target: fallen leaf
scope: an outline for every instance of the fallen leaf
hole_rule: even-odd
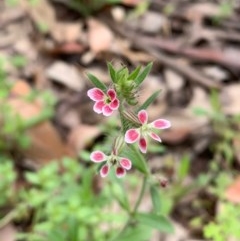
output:
[[[51,34],[54,40],[60,43],[67,42],[74,42],[78,40],[79,40],[81,33],[82,33],[80,24],[78,22],[76,23],[66,23],[56,22],[54,26],[55,27],[51,29]]]
[[[224,113],[224,114],[231,115],[236,115],[240,113],[240,100],[239,96],[240,92],[240,84],[233,84],[225,86],[224,87],[220,95],[221,105],[222,103],[222,109]]]
[[[122,0],[122,2],[124,5],[131,6],[135,6],[141,3],[142,2],[144,1],[142,0]]]
[[[143,31],[142,32],[149,34],[154,34],[158,33],[163,30],[167,30],[169,27],[169,23],[167,19],[164,15],[162,15],[159,13],[151,11],[147,11],[138,22],[139,22],[139,29]]]
[[[69,43],[64,43],[57,46],[53,46],[53,48],[49,49],[44,49],[51,53],[55,55],[66,54],[80,54],[86,49],[85,45],[75,42],[67,42]]]
[[[80,124],[80,125],[72,130],[68,138],[70,146],[73,147],[76,152],[78,152],[82,150],[91,143],[92,143],[95,138],[100,135],[101,132],[99,128],[95,126],[90,125]]]
[[[184,12],[184,16],[191,21],[197,22],[202,21],[203,18],[206,17],[211,17],[215,16],[219,14],[219,5],[214,3],[208,2],[202,3],[202,2],[200,3],[193,3],[192,5],[188,6],[186,10]]]
[[[87,20],[88,28],[88,39],[90,48],[94,53],[98,53],[110,49],[113,42],[114,38],[112,31],[104,24],[98,20],[91,18]]]
[[[207,121],[208,120],[199,118],[193,115],[188,113],[189,112],[182,110],[178,110],[180,111],[175,111],[174,113],[170,113],[161,117],[162,118],[169,120],[171,122],[171,126],[168,130],[164,130],[160,135],[163,141],[166,142],[173,144],[178,144],[186,140],[190,137],[195,134],[196,130],[200,131],[200,129],[205,127],[207,125]]]
[[[33,20],[35,24],[40,30],[41,31],[45,33],[50,33],[54,40],[61,43],[64,42],[68,42],[77,41],[82,33],[82,29],[81,25],[77,22],[73,23],[68,23],[60,22],[56,19],[56,15],[54,9],[50,3],[46,0],[37,1],[37,2],[33,4],[30,2],[25,0],[21,0],[21,4],[22,6],[28,13]]]
[[[11,90],[11,94],[13,95],[22,96],[22,97],[27,95],[30,94],[31,90],[30,86],[23,80],[20,80],[16,81]]]
[[[167,93],[165,90],[166,90],[166,86],[161,77],[156,75],[149,75],[146,80],[146,81],[143,82],[143,88],[140,90],[139,95],[139,101],[140,105],[144,103],[155,91],[159,90],[161,91],[158,96],[156,100],[149,106],[147,110],[149,115],[149,120],[154,120],[158,118],[161,118],[162,114],[166,111],[167,107],[166,97]]]
[[[225,192],[225,198],[229,201],[235,203],[240,204],[240,175],[239,177],[235,179],[231,185],[229,186]]]
[[[3,241],[14,241],[16,240],[17,232],[16,228],[13,226],[14,225],[10,223],[8,224],[2,228],[0,230],[0,240]]]
[[[184,78],[182,76],[175,72],[169,69],[165,69],[164,74],[165,79],[169,90],[174,91],[180,91],[183,87],[185,83]]]
[[[62,140],[59,134],[51,122],[46,120],[32,127],[28,130],[28,134],[31,140],[30,147],[23,151],[24,156],[29,159],[33,161],[33,165],[40,166],[46,164],[50,161],[54,159],[59,159],[65,156],[74,156],[73,152]],[[23,97],[24,96],[21,90],[24,90],[24,93],[28,94],[31,89],[29,86],[22,81],[17,81],[13,88],[12,96],[14,92],[15,97],[9,98],[8,103],[16,113],[20,115],[23,120],[28,120],[32,118],[39,116],[44,107],[42,105],[40,101],[27,102]]]
[[[79,91],[83,89],[84,85],[83,80],[78,70],[73,66],[61,61],[56,61],[58,62],[54,62],[46,71],[46,74],[48,78],[60,83],[75,91]]]

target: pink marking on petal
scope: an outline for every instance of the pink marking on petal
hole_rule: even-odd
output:
[[[129,129],[125,134],[125,142],[128,143],[132,143],[136,142],[139,138],[140,137],[140,133],[138,129]]]
[[[145,138],[140,138],[139,143],[139,148],[142,153],[146,153],[147,151],[147,143]]]
[[[97,88],[93,88],[89,90],[88,90],[87,94],[89,98],[95,101],[99,101],[103,100],[105,95],[103,91],[101,89]]]
[[[91,153],[90,157],[91,161],[99,163],[104,161],[106,160],[106,156],[103,152],[99,151],[95,151]]]
[[[121,167],[117,167],[116,172],[116,176],[119,178],[121,178],[125,176],[126,174],[126,170],[125,169]]]
[[[121,158],[119,162],[122,167],[123,168],[127,170],[130,170],[132,166],[132,163],[129,159],[125,158]]]
[[[161,129],[165,129],[171,127],[171,125],[170,121],[163,119],[158,119],[154,121],[150,124],[150,125],[154,127],[154,128]]]
[[[113,112],[113,111],[110,107],[109,105],[107,105],[103,106],[103,110],[102,108],[103,114],[105,116],[110,116]]]
[[[156,134],[152,132],[148,134],[150,135],[149,136],[153,139],[159,142],[161,142],[161,141],[160,137]]]
[[[106,164],[103,166],[102,167],[100,170],[100,174],[102,178],[103,176],[103,178],[107,176],[109,172],[110,169],[108,165]]]
[[[148,115],[146,111],[147,110],[142,110],[138,112],[138,117],[139,121],[143,124],[146,124],[148,120]]]
[[[110,104],[111,105],[109,105],[112,110],[117,110],[119,107],[119,101],[117,98],[113,100]]]
[[[93,110],[97,113],[99,114],[102,113],[102,108],[103,108],[105,104],[104,101],[99,101],[95,102],[95,103],[93,107]]]
[[[109,99],[114,100],[116,97],[116,93],[114,89],[110,89],[107,91],[107,95],[111,98]]]

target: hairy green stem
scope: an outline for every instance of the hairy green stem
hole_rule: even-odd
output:
[[[120,231],[114,238],[110,239],[110,241],[112,241],[116,240],[124,233],[131,223],[132,219],[135,215],[143,198],[146,188],[147,184],[147,176],[145,175],[143,179],[142,185],[141,188],[140,193],[136,202],[133,208],[133,211],[131,212],[129,217],[125,224]]]

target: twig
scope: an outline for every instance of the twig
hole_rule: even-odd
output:
[[[186,78],[191,80],[197,83],[198,84],[208,88],[220,89],[222,86],[221,84],[206,77],[202,75],[197,71],[195,69],[188,65],[183,65],[179,64],[179,62],[163,53],[160,52],[157,48],[152,46],[154,44],[147,43],[141,35],[134,33],[129,35],[129,31],[124,28],[120,25],[116,26],[111,22],[105,18],[104,20],[112,29],[116,31],[121,35],[131,40],[132,44],[133,44],[140,49],[141,49],[147,52],[153,56],[163,64],[167,66],[180,74],[184,75]],[[169,49],[173,49],[173,48],[172,44],[169,48]],[[166,43],[165,42],[165,47],[167,47]]]

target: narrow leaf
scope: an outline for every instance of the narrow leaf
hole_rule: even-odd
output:
[[[140,85],[149,73],[152,67],[153,63],[152,62],[148,64],[144,69],[137,77],[135,80],[135,81],[138,87]]]
[[[95,86],[103,91],[106,91],[107,90],[107,86],[103,83],[95,76],[89,73],[87,73],[88,78],[90,79],[94,86]]]
[[[136,220],[140,222],[141,223],[158,230],[162,232],[171,233],[173,233],[174,229],[170,221],[165,217],[161,215],[152,214],[148,213],[139,213],[137,214],[136,215]]]
[[[113,66],[109,61],[107,64],[109,73],[111,78],[114,83],[117,83],[116,72]]]
[[[130,148],[125,148],[125,150],[123,152],[124,156],[129,158],[132,162],[133,166],[142,173],[146,174],[148,173],[148,169],[144,159],[141,153],[136,148],[134,145],[132,145],[128,147]]]
[[[178,171],[178,178],[181,180],[183,180],[187,175],[189,171],[190,165],[190,159],[188,155],[184,155],[182,159],[181,160],[180,165]]]
[[[161,210],[161,203],[160,196],[159,187],[158,189],[156,185],[151,185],[150,187],[150,191],[153,207],[156,214],[159,214]]]
[[[147,109],[150,104],[152,104],[159,94],[161,90],[159,90],[155,92],[138,108],[137,112],[144,109]]]
[[[117,179],[114,172],[114,182],[111,186],[111,190],[113,195],[117,200],[123,209],[127,210],[128,212],[130,209],[130,207],[126,192],[123,183],[122,184],[121,180]]]
[[[128,80],[135,80],[135,79],[138,75],[141,69],[141,66],[139,66],[131,72],[128,77]]]
[[[150,239],[151,233],[152,230],[150,228],[143,225],[139,225],[131,228],[130,227],[125,230],[121,235],[114,239],[112,240],[115,241],[145,241]]]

